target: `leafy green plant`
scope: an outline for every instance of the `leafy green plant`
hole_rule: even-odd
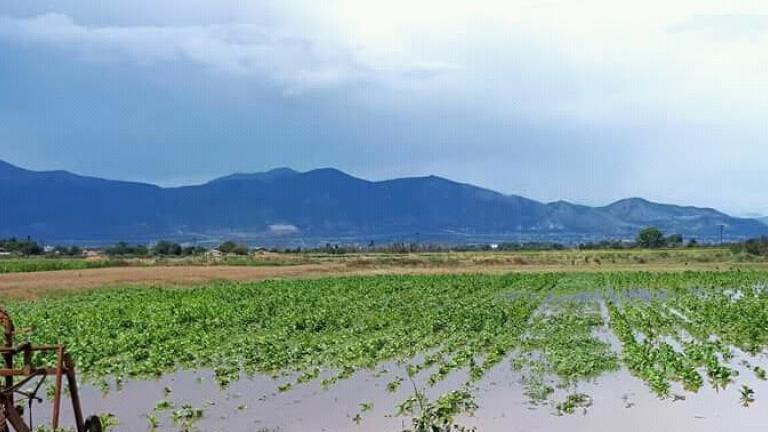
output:
[[[217,381],[224,386],[244,375],[264,374],[278,378],[280,391],[322,378],[327,386],[367,369],[385,377],[380,367],[387,362],[413,362],[407,369],[408,377],[429,387],[456,373],[468,378],[445,395],[430,402],[419,389],[400,406],[401,414],[413,419],[412,430],[457,430],[452,423],[456,413],[472,412],[471,392],[467,390],[496,366],[509,359],[522,376],[527,396],[538,401],[548,401],[561,389],[567,389],[569,397],[552,405],[562,414],[585,407],[589,399],[575,389],[579,383],[625,367],[660,397],[677,397],[672,390],[678,385],[688,392],[697,392],[706,384],[718,389],[740,382],[734,362],[748,358],[747,368],[762,380],[767,372],[758,363],[768,347],[768,273],[756,271],[728,271],[720,272],[629,272],[484,275],[479,274],[324,278],[313,280],[280,280],[252,283],[218,282],[192,288],[166,287],[116,288],[24,301],[8,301],[6,305],[20,328],[32,328],[31,340],[37,344],[65,343],[78,362],[78,371],[87,381],[119,384],[123,378],[154,377],[180,369],[214,368]],[[198,411],[188,406],[172,411],[181,423],[193,423]],[[396,372],[385,387],[390,393],[400,390],[405,379]],[[156,411],[173,409],[168,388]],[[620,354],[608,343],[609,331],[619,340]],[[41,362],[53,363],[53,357],[37,357]],[[742,403],[754,397],[747,392]]]
[[[743,385],[740,390],[740,402],[742,406],[747,407],[756,400],[754,398],[755,391],[746,385]]]

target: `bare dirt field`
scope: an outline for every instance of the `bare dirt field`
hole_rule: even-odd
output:
[[[99,288],[107,286],[165,284],[191,285],[219,280],[238,281],[255,281],[268,279],[354,275],[369,275],[395,273],[409,274],[434,273],[499,272],[511,270],[501,266],[471,267],[467,266],[419,268],[397,267],[371,268],[358,268],[340,264],[327,263],[287,266],[259,267],[237,266],[168,266],[124,267],[0,274],[0,296],[31,299],[47,293],[63,291]]]
[[[305,275],[321,275],[335,272],[339,266],[331,265],[313,265],[305,265],[266,267],[226,266],[168,266],[122,267],[25,273],[0,274],[0,294],[5,296],[31,298],[52,290],[84,289],[121,284],[192,284],[215,280],[259,280],[271,278],[294,277]]]

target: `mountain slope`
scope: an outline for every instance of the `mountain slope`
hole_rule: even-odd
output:
[[[165,230],[159,210],[162,200],[162,189],[154,185],[100,179],[80,176],[63,171],[52,171],[36,172],[21,169],[5,163],[0,163],[0,235],[32,236],[45,239],[49,238],[56,239],[76,237],[81,238],[117,238],[121,236],[134,237],[143,232],[151,233]]]
[[[734,218],[711,208],[702,208],[687,206],[668,205],[655,203],[639,198],[632,198],[618,201],[607,206],[596,209],[608,213],[627,223],[637,226],[656,226],[663,227],[667,232],[682,233],[695,236],[702,236],[712,238],[714,233],[718,232],[720,226],[724,227],[725,232],[733,231],[737,234],[743,230],[749,231],[753,229],[759,231],[760,227],[749,220]]]
[[[172,188],[80,176],[62,171],[34,172],[0,162],[0,236],[32,236],[47,242],[69,240],[108,242],[119,240],[142,241],[161,238],[212,240],[236,237],[262,242],[283,241],[287,234],[291,239],[313,241],[342,239],[364,241],[371,239],[391,240],[419,238],[432,241],[457,241],[551,240],[568,242],[605,238],[630,238],[642,227],[653,225],[667,231],[705,239],[717,239],[720,224],[726,226],[726,235],[732,238],[749,237],[766,233],[766,226],[754,220],[733,218],[712,209],[657,204],[641,199],[623,200],[604,207],[588,207],[562,201],[548,204],[513,195],[508,195],[434,176],[407,178],[375,182],[357,178],[331,168],[300,172],[282,168],[263,173],[230,175],[199,185]]]

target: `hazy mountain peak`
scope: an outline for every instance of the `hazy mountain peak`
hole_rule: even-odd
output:
[[[555,207],[576,207],[581,205],[575,204],[566,200],[558,200],[551,202],[547,203],[548,206]]]
[[[34,176],[60,177],[65,176],[76,176],[73,174],[63,170],[45,171],[34,171],[22,168],[2,160],[0,160],[0,175],[7,179],[13,179],[28,178]]]
[[[268,171],[267,170],[267,174],[274,176],[285,176],[298,174],[299,172],[288,167],[277,167],[279,168],[274,168]]]
[[[351,175],[338,169],[330,167],[323,167],[304,172],[301,175],[307,178],[314,179],[317,181],[343,181],[364,182],[368,183],[368,181]]]
[[[278,167],[265,172],[249,173],[237,173],[214,179],[208,183],[214,183],[232,181],[269,181],[288,177],[300,174],[299,172],[287,167]]]
[[[7,169],[18,168],[11,164],[5,161],[0,159],[0,169]]]
[[[313,174],[328,175],[348,177],[352,177],[352,176],[336,168],[330,167],[321,167],[304,172],[304,174]]]
[[[656,203],[650,201],[644,198],[636,197],[629,197],[631,198],[626,198],[618,200],[606,206],[608,208],[624,207],[628,206],[651,205],[655,205]]]
[[[695,212],[706,213],[712,215],[716,215],[725,216],[725,214],[714,209],[706,207],[684,206],[674,204],[660,203],[648,200],[644,198],[636,197],[619,200],[602,208],[611,211],[621,211],[625,212],[648,211],[663,211],[667,212],[673,210],[680,212]]]
[[[23,169],[2,160],[0,160],[0,174],[9,173],[19,173],[27,171]]]

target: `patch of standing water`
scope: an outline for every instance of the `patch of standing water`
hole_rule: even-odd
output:
[[[166,376],[156,381],[127,381],[121,390],[103,395],[97,387],[84,386],[82,393],[87,412],[112,412],[121,420],[116,430],[129,432],[148,430],[147,414],[152,412],[158,402],[167,398],[177,407],[185,403],[205,409],[202,417],[191,430],[209,431],[354,432],[394,432],[402,430],[409,419],[392,416],[398,404],[408,397],[410,390],[405,382],[396,393],[386,392],[386,384],[398,370],[386,374],[377,374],[371,371],[361,372],[327,390],[322,389],[318,382],[298,385],[286,392],[276,392],[276,381],[268,377],[243,378],[222,391],[214,381],[211,371],[185,371]],[[578,409],[575,415],[557,416],[551,406],[533,409],[524,393],[519,374],[511,370],[507,361],[492,368],[478,384],[476,399],[479,408],[472,417],[461,417],[460,423],[477,427],[479,432],[559,432],[584,431],[597,432],[667,430],[711,432],[729,430],[736,425],[743,431],[763,431],[768,425],[768,397],[768,383],[749,377],[749,384],[758,397],[748,409],[740,406],[738,386],[731,386],[718,392],[706,386],[698,393],[678,401],[662,400],[649,393],[644,383],[624,371],[611,373],[589,382],[578,383],[577,391],[590,396],[592,404],[586,413]],[[425,387],[432,397],[465,379],[459,373],[433,388]],[[156,431],[175,431],[181,430],[165,416]],[[361,411],[361,403],[372,403],[371,411],[363,412],[359,425],[352,419]],[[554,400],[575,389],[558,389]],[[35,408],[35,414],[50,411],[47,406]],[[64,409],[66,423],[71,421],[69,410]],[[37,416],[39,425],[45,416]]]
[[[573,293],[550,293],[546,298],[544,303],[547,304],[572,303],[592,303],[602,298],[602,293],[598,290],[592,290],[588,291],[584,291]]]
[[[358,432],[401,431],[410,425],[410,418],[397,415],[399,405],[414,393],[414,385],[431,400],[461,387],[469,380],[468,370],[455,371],[433,386],[425,383],[435,367],[424,368],[411,383],[407,376],[407,363],[390,362],[373,370],[363,370],[328,387],[322,384],[323,380],[337,375],[332,371],[326,371],[310,383],[296,384],[296,376],[284,376],[277,379],[262,375],[242,378],[223,388],[216,383],[214,372],[209,370],[182,371],[166,375],[156,380],[126,380],[120,384],[119,389],[107,391],[92,385],[81,385],[81,401],[87,413],[110,413],[115,415],[120,423],[115,430],[129,432],[147,430],[166,432],[185,430],[181,421],[173,421],[174,414],[186,406],[193,410],[201,409],[202,416],[189,422],[190,430],[209,431],[256,431],[260,432],[287,431],[353,431]],[[35,423],[40,425],[50,421],[51,403],[47,401],[34,407]],[[63,425],[72,425],[73,421],[68,405],[64,404]],[[418,364],[423,360],[423,356],[417,356],[408,364]],[[154,429],[150,428],[150,415],[156,419],[157,425]],[[402,381],[394,390],[390,386],[395,381]],[[291,387],[286,391],[278,390],[289,383]]]
[[[592,332],[593,336],[599,340],[609,345],[612,351],[620,357],[622,352],[622,346],[621,342],[615,334],[610,330],[610,319],[608,309],[604,299],[599,299],[598,305],[600,314],[603,324]]]

